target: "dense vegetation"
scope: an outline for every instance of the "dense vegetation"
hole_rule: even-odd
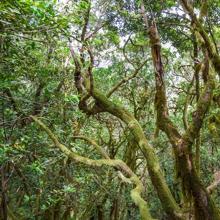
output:
[[[220,57],[219,53],[220,37],[220,0],[74,0],[0,0],[0,179],[0,219],[19,220],[27,219],[64,220],[70,219],[89,220],[95,219],[102,220],[160,219],[179,220],[220,220],[220,109]]]

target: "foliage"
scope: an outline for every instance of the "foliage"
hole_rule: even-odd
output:
[[[197,39],[195,32],[199,32],[179,2],[171,0],[119,1],[93,0],[61,1],[47,0],[2,0],[0,4],[0,148],[1,206],[0,219],[95,219],[141,219],[140,204],[130,196],[135,184],[128,184],[133,172],[144,186],[140,197],[147,202],[152,217],[159,219],[171,219],[157,191],[146,155],[132,128],[135,120],[159,162],[161,174],[179,210],[190,215],[194,212],[189,204],[194,202],[184,194],[182,176],[178,176],[177,158],[171,135],[166,133],[166,129],[159,123],[168,123],[162,119],[158,121],[161,109],[164,105],[158,107],[158,90],[152,52],[152,40],[149,36],[140,10],[143,3],[149,24],[156,22],[161,42],[161,52],[164,75],[163,81],[166,86],[166,102],[169,113],[169,118],[181,135],[188,131],[186,126],[194,123],[196,114],[202,112],[204,106],[209,106],[198,130],[199,134],[193,137],[189,150],[194,160],[200,159],[199,177],[204,188],[212,184],[219,170],[220,118],[219,107],[220,103],[219,74],[210,54],[208,56],[210,71],[214,75],[215,87],[211,96],[210,104],[200,105],[201,97],[208,84],[204,74],[207,47],[201,39]],[[121,167],[104,165],[96,167],[74,161],[58,149],[45,132],[32,120],[31,115],[38,117],[58,137],[59,141],[75,154],[98,161],[104,157],[96,150],[99,145],[112,161],[122,159],[131,170],[126,173]],[[208,1],[207,14],[201,23],[211,41],[212,45],[218,55],[220,30],[219,26],[220,9],[219,0]],[[218,185],[212,193],[213,204],[219,209],[220,189]],[[194,11],[199,12],[203,1],[192,1]],[[77,70],[79,64],[80,77],[76,78]],[[83,99],[89,94],[89,98],[83,104]],[[100,93],[88,90],[93,87]],[[83,139],[78,136],[86,137],[94,142]],[[126,123],[127,118],[132,123]],[[197,74],[199,64],[201,68]]]

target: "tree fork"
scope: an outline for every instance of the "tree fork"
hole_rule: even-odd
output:
[[[126,123],[134,136],[135,141],[137,142],[147,161],[148,169],[152,182],[157,192],[158,196],[165,211],[170,219],[184,219],[182,216],[181,211],[170,191],[169,187],[167,185],[164,177],[162,173],[158,159],[152,147],[148,142],[140,125],[133,115],[125,109],[119,106],[112,102],[105,96],[96,89],[94,87],[94,93],[93,95],[98,104],[102,109],[121,119],[122,121]]]

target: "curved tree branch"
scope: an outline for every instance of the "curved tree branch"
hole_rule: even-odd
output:
[[[93,140],[87,137],[83,136],[73,136],[74,139],[81,139],[89,143],[95,147],[95,148],[100,154],[101,155],[105,158],[107,159],[111,159],[110,158],[103,148],[100,146]]]
[[[128,175],[131,182],[135,184],[136,186],[135,188],[131,190],[131,198],[132,198],[134,202],[139,208],[140,213],[143,220],[149,220],[153,219],[150,214],[146,201],[142,198],[140,194],[143,192],[144,188],[141,181],[139,179],[132,171],[124,162],[120,160],[104,159],[95,160],[84,157],[81,156],[74,152],[70,150],[64,145],[60,143],[58,139],[52,131],[41,121],[34,116],[30,116],[48,135],[53,142],[55,146],[59,148],[65,155],[77,162],[79,162],[85,164],[89,166],[93,166],[100,167],[104,165],[110,166],[115,168],[120,169]],[[93,145],[95,145],[97,148],[97,144],[93,142],[92,141]],[[89,142],[91,142],[90,139]]]

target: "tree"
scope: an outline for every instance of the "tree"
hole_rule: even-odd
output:
[[[32,219],[187,219],[220,219],[218,198],[219,170],[218,163],[219,151],[216,147],[219,143],[219,90],[220,58],[218,49],[219,23],[219,1],[150,1],[105,1],[79,0],[60,3],[52,1],[3,1],[1,19],[2,78],[1,87],[2,106],[1,115],[1,178],[2,182],[1,217],[5,219],[27,218]],[[95,151],[90,150],[91,145]],[[215,179],[211,181],[213,174]]]

